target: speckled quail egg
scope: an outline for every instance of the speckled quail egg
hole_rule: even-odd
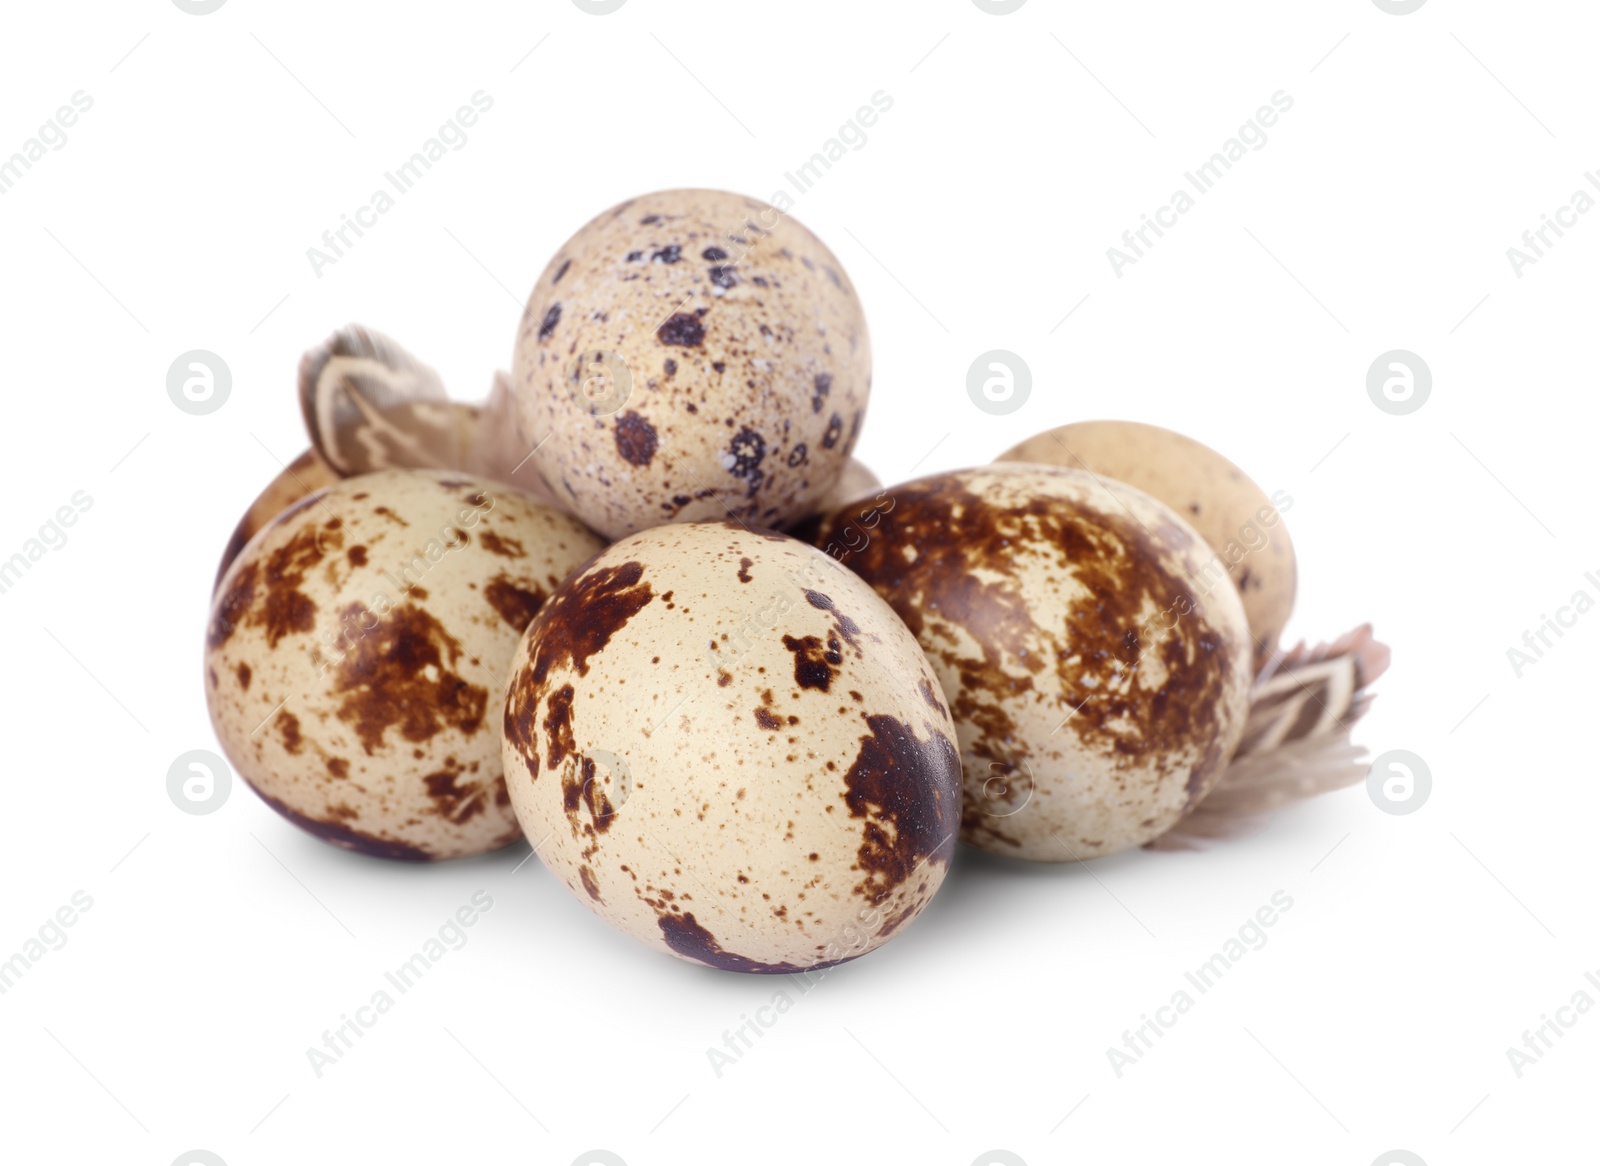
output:
[[[219,585],[226,570],[252,536],[285,509],[312,493],[342,478],[314,449],[308,449],[287,465],[258,496],[237,525],[225,548],[215,581]],[[452,401],[450,406],[462,431],[461,446],[466,458],[506,467],[505,482],[538,502],[561,509],[565,508],[529,463],[517,437],[480,424],[480,406]],[[497,391],[501,379],[505,374],[497,374]]]
[[[1129,486],[1079,471],[1036,465],[1001,465],[932,476],[887,489],[866,513],[857,504],[822,522],[817,543],[873,585],[915,633],[938,675],[954,715],[964,772],[963,841],[999,854],[1040,861],[1064,861],[1107,855],[1141,844],[1163,833],[1210,790],[1236,747],[1248,712],[1250,640],[1238,594],[1201,539],[1171,509]]]
[[[281,512],[247,544],[225,574],[213,603],[207,636],[205,681],[210,714],[222,747],[239,774],[282,816],[335,845],[388,858],[422,861],[478,854],[509,843],[520,834],[503,785],[499,734],[503,681],[519,638],[547,594],[603,544],[575,520],[496,484],[445,471],[385,471],[344,479]]]
[[[530,626],[510,672],[505,711],[505,773],[516,813],[542,859],[583,903],[620,930],[665,953],[732,971],[776,973],[828,966],[874,950],[920,912],[943,881],[960,825],[960,775],[950,716],[929,664],[909,631],[870,587],[804,542],[726,522],[661,526],[615,543],[555,592]]]
[[[1281,489],[1270,496],[1227,458],[1192,438],[1157,426],[1128,421],[1091,421],[1066,425],[1035,436],[1003,454],[998,461],[1040,463],[1080,469],[1136,487],[1177,511],[1206,541],[1234,581],[1241,597],[1254,641],[1254,665],[1258,670],[1276,649],[1296,598],[1297,572],[1294,548],[1280,514],[1292,506],[1292,498]]]
[[[282,469],[257,497],[240,520],[225,547],[214,585],[219,586],[228,568],[252,537],[280,513],[306,496],[339,480],[339,476],[314,450],[308,449]]]
[[[636,198],[611,209],[582,227],[551,260],[529,298],[516,343],[512,378],[524,437],[545,480],[590,527],[611,538],[667,523],[733,517],[751,526],[777,526],[803,516],[834,486],[854,445],[867,403],[871,370],[870,343],[860,303],[838,259],[811,232],[773,205],[735,194],[706,190],[669,190]]]

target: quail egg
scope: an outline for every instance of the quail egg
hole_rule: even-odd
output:
[[[308,449],[287,465],[260,493],[236,526],[225,547],[214,585],[219,586],[228,568],[251,538],[281,512],[310,494],[339,480],[339,476],[314,450]]]
[[[995,853],[1039,861],[1067,861],[1110,854],[1144,843],[1167,830],[1214,785],[1243,732],[1248,706],[1250,640],[1239,596],[1198,535],[1167,507],[1132,487],[1080,471],[1037,465],[1000,465],[927,477],[885,490],[871,509],[851,505],[820,525],[816,543],[860,575],[890,603],[926,650],[952,708],[964,769],[963,840]]]
[[[513,384],[524,439],[542,476],[578,517],[610,539],[665,523],[732,517],[749,525],[773,527],[801,518],[836,484],[857,438],[867,403],[871,369],[870,345],[861,305],[842,265],[821,241],[778,207],[736,194],[707,190],[670,190],[643,196],[614,207],[580,229],[552,259],[530,295],[514,349]]]
[[[282,511],[250,540],[227,570],[213,602],[205,652],[206,695],[217,736],[237,772],[282,816],[334,845],[393,859],[423,861],[477,854],[505,845],[520,835],[501,777],[499,727],[504,677],[522,632],[560,581],[603,545],[576,521],[499,485],[449,472],[384,471],[341,480]]]
[[[517,816],[541,857],[584,905],[625,933],[660,951],[721,969],[762,973],[793,972],[843,962],[884,944],[922,910],[945,877],[960,823],[960,773],[950,716],[929,663],[907,628],[868,586],[806,543],[726,522],[656,527],[616,542],[558,588],[530,625],[510,671],[505,709],[505,774]]]
[[[1270,496],[1227,458],[1197,441],[1162,427],[1128,421],[1091,421],[1066,425],[1038,435],[1001,455],[998,461],[1040,463],[1079,469],[1132,485],[1171,507],[1204,538],[1239,590],[1254,641],[1254,668],[1259,669],[1275,651],[1293,609],[1297,582],[1296,557],[1282,514],[1293,502],[1285,490]]]

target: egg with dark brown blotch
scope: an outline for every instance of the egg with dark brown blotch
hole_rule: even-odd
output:
[[[907,628],[865,583],[804,542],[727,523],[663,525],[615,543],[559,588],[529,627],[509,675],[504,716],[504,771],[516,813],[542,860],[583,904],[626,934],[662,952],[732,972],[782,973],[829,966],[862,955],[894,936],[924,908],[944,879],[960,826],[960,772],[950,716],[929,663]]]
[[[1282,514],[1293,502],[1285,490],[1270,496],[1231,461],[1202,443],[1168,429],[1130,421],[1101,420],[1068,424],[1039,434],[1001,455],[997,461],[1038,463],[1078,469],[1134,486],[1172,508],[1203,537],[1239,591],[1254,642],[1254,667],[1260,669],[1276,649],[1293,609],[1297,585],[1296,556]]]
[[[328,464],[316,449],[307,449],[287,465],[264,488],[241,519],[226,546],[216,577],[217,584],[245,544],[276,515],[315,491],[341,480],[342,475]],[[565,509],[538,474],[531,468],[517,438],[484,423],[481,406],[453,401],[449,406],[460,433],[459,445],[463,464],[493,463],[508,467],[503,483],[539,502],[560,509]],[[496,374],[496,392],[502,391],[499,386],[505,374]]]
[[[226,571],[250,539],[280,513],[317,490],[324,488],[339,480],[339,476],[313,449],[307,449],[287,465],[273,478],[252,503],[238,523],[226,546],[216,575],[215,586],[219,586]]]
[[[861,304],[839,261],[817,237],[776,206],[736,194],[707,190],[670,190],[645,195],[608,210],[581,228],[551,260],[529,297],[514,350],[513,385],[524,439],[542,476],[577,516],[610,539],[669,522],[733,518],[750,526],[773,527],[801,518],[835,485],[855,444],[867,404],[871,372],[870,344]]]
[[[1198,534],[1169,508],[1130,486],[1079,471],[1032,465],[998,465],[928,477],[882,491],[872,506],[852,505],[820,523],[816,543],[871,584],[914,632],[940,679],[954,717],[964,770],[963,841],[994,853],[1038,861],[1067,861],[1117,853],[1161,835],[1210,790],[1239,742],[1248,709],[1251,644],[1239,595]]]
[[[504,678],[519,638],[547,595],[603,543],[573,519],[501,485],[450,472],[390,470],[341,480],[280,512],[248,542],[226,571],[213,600],[205,652],[205,694],[219,742],[238,774],[284,817],[334,845],[391,859],[425,861],[480,854],[521,836],[501,777],[500,720]]]

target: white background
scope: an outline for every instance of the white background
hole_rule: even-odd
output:
[[[587,16],[567,0],[449,4],[235,0],[200,18],[161,0],[7,6],[0,42],[0,157],[10,154],[80,88],[94,106],[0,201],[0,316],[5,358],[0,559],[82,489],[94,505],[1,601],[6,760],[0,828],[0,959],[18,949],[79,889],[94,905],[0,1001],[0,1160],[160,1164],[198,1146],[235,1165],[364,1161],[567,1162],[597,1146],[630,1163],[969,1162],[997,1147],[1026,1160],[1368,1164],[1397,1146],[1439,1164],[1519,1162],[1583,1136],[1600,1058],[1600,1009],[1517,1078],[1505,1052],[1600,973],[1593,853],[1595,676],[1600,614],[1589,613],[1518,679],[1505,652],[1600,570],[1594,523],[1594,281],[1600,214],[1590,214],[1518,278],[1505,253],[1599,169],[1591,5],[1435,1],[1399,17],[1367,1],[1128,5],[1031,2],[1005,17],[962,1],[630,2],[612,16]],[[293,829],[242,787],[212,816],[180,814],[164,787],[174,757],[215,744],[201,692],[201,639],[216,558],[245,504],[305,442],[293,394],[298,354],[352,319],[394,334],[473,399],[508,362],[523,295],[563,238],[602,208],[647,189],[700,184],[768,197],[878,89],[894,107],[794,208],[845,262],[866,303],[876,354],[875,395],[858,453],[886,480],[982,462],[1046,425],[1110,415],[1187,431],[1290,495],[1302,590],[1290,636],[1322,640],[1371,619],[1396,656],[1359,741],[1425,757],[1434,792],[1412,816],[1382,814],[1360,786],[1285,813],[1255,837],[1200,854],[1133,853],[1085,865],[1022,867],[964,851],[938,899],[908,933],[802,994],[792,982],[721,973],[646,951],[590,916],[522,848],[421,869],[347,855]],[[320,279],[304,254],[480,88],[495,101],[469,138]],[[478,890],[495,904],[455,951],[319,1080],[305,1054]],[[1105,253],[1280,89],[1294,108],[1143,260],[1115,276]],[[1280,889],[1294,907],[1136,1066],[1116,1076],[1105,1053]],[[967,365],[997,347],[1028,361],[1035,392],[1012,416],[982,414],[965,395]],[[223,409],[190,417],[166,397],[167,366],[195,347],[222,355],[235,381]],[[1367,366],[1395,347],[1421,354],[1435,382],[1423,409],[1392,417],[1367,398]],[[795,1005],[718,1079],[705,1051],[783,988]]]

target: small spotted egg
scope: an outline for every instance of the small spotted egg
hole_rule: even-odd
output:
[[[1003,454],[997,461],[1038,463],[1080,469],[1129,484],[1171,507],[1202,536],[1238,588],[1254,641],[1254,667],[1259,669],[1275,651],[1293,608],[1298,580],[1294,547],[1280,513],[1293,503],[1282,490],[1271,497],[1227,458],[1197,441],[1162,427],[1128,421],[1091,421],[1066,425],[1035,436]]]
[[[1211,563],[1204,541],[1169,508],[1131,487],[1079,471],[1036,465],[1001,465],[932,476],[885,490],[873,507],[851,506],[822,522],[814,539],[876,588],[915,633],[940,679],[954,716],[964,769],[963,841],[999,854],[1040,861],[1066,861],[1109,854],[1141,844],[1163,833],[1210,790],[1237,745],[1248,709],[1250,639],[1240,600],[1225,571]]]
[[[501,777],[499,715],[505,674],[520,636],[547,594],[603,544],[573,519],[498,485],[448,472],[384,471],[341,480],[282,511],[249,541],[226,572],[213,601],[205,652],[207,704],[222,747],[239,774],[282,816],[335,845],[393,859],[424,861],[483,853],[513,841],[520,834]]]
[[[615,543],[557,590],[530,626],[510,672],[505,712],[505,774],[517,815],[541,857],[580,901],[623,932],[663,952],[725,970],[779,973],[826,966],[862,955],[891,938],[922,910],[944,879],[959,828],[960,776],[950,716],[927,660],[904,624],[862,581],[801,541],[728,522],[660,526]]]
[[[777,526],[802,517],[834,486],[857,439],[869,395],[871,351],[861,305],[837,258],[812,233],[774,206],[736,194],[706,190],[668,190],[621,203],[581,228],[552,259],[530,296],[516,342],[513,378],[523,436],[543,477],[581,519],[611,539],[664,523],[733,517],[751,526]]]
[[[286,466],[261,492],[240,521],[226,545],[216,578],[217,585],[244,545],[275,516],[311,493],[339,481],[342,477],[313,449],[306,450]],[[499,464],[515,466],[506,474],[506,483],[538,502],[564,509],[537,472],[528,463],[517,438],[480,424],[481,410],[477,405],[452,401],[450,405],[456,425],[461,429],[460,448],[467,456],[496,454]]]
[[[310,494],[339,480],[339,476],[314,450],[308,449],[291,462],[263,489],[238,523],[225,548],[216,577],[216,587],[220,584],[228,568],[255,534],[286,509]]]

